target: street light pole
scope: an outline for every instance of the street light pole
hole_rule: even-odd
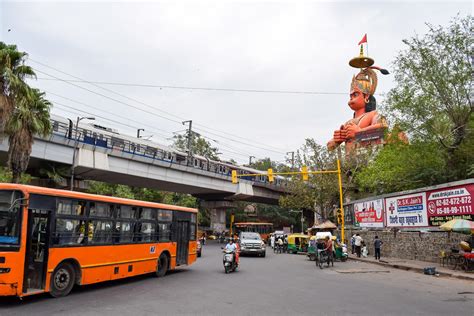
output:
[[[255,158],[255,156],[249,156],[249,168],[252,163],[252,158]]]
[[[75,132],[75,143],[73,151],[73,156],[71,168],[70,188],[71,191],[73,191],[74,181],[74,175],[76,160],[76,152],[78,145],[79,140],[78,129],[78,125],[79,123],[82,119],[95,120],[95,117],[77,117]]]
[[[182,122],[183,125],[188,124],[188,137],[187,141],[188,157],[188,165],[191,164],[192,166],[192,156],[193,158],[192,147],[193,136],[192,127],[192,120],[188,120]]]

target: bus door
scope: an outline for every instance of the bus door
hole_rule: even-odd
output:
[[[50,225],[50,221],[51,211],[47,210],[29,209],[28,214],[27,247],[25,261],[25,273],[23,289],[25,293],[44,290],[45,286],[45,281],[47,266]]]
[[[177,256],[176,261],[177,265],[183,264],[187,264],[188,262],[189,235],[189,227],[190,223],[191,222],[187,221],[178,220],[177,223]]]

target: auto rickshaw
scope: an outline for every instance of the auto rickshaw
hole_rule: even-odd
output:
[[[289,235],[288,236],[288,247],[287,249],[288,253],[307,252],[308,248],[308,244],[310,237],[310,236],[303,234],[291,234]]]

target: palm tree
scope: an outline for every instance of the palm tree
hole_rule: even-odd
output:
[[[36,76],[32,68],[24,64],[27,56],[26,53],[18,51],[16,45],[8,45],[0,41],[0,132],[5,127],[15,107],[15,99],[21,98],[27,94],[28,86],[25,82],[25,78],[33,78]]]
[[[51,102],[44,98],[45,93],[41,92],[38,89],[26,88],[26,95],[21,97],[15,96],[15,107],[9,119],[6,123],[5,130],[9,137],[9,141],[8,160],[7,164],[12,173],[12,182],[18,183],[21,175],[27,169],[34,140],[34,135],[47,136],[51,131],[50,112]]]

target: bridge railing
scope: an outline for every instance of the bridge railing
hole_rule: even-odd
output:
[[[120,137],[120,135],[113,136],[108,134],[103,134],[99,131],[80,127],[77,131],[70,124],[52,119],[53,135],[61,137],[84,144],[106,149],[112,152],[119,152],[161,161],[172,164],[190,167],[216,174],[228,176],[230,181],[232,170],[227,166],[218,162],[207,160],[194,158],[192,162],[188,162],[188,158],[186,154],[181,154],[178,152],[172,152],[165,149],[136,142]],[[287,181],[278,177],[274,183],[269,183],[264,175],[255,177],[242,177],[241,179],[255,182],[267,186],[287,186]],[[240,172],[247,172],[241,170]]]

